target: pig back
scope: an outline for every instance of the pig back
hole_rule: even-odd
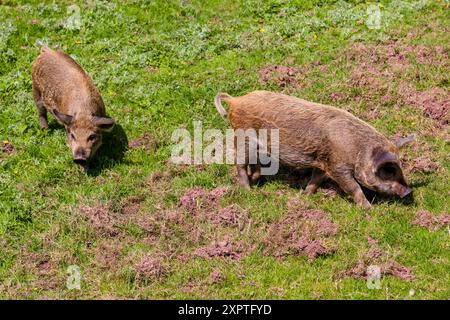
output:
[[[43,100],[47,108],[56,109],[61,112],[69,115],[80,114],[88,114],[100,116],[105,116],[105,111],[103,101],[95,85],[90,77],[71,57],[60,51],[54,51],[48,48],[44,48],[34,64],[32,73],[33,85],[40,93]]]
[[[300,168],[316,167],[320,168],[324,167],[323,162],[328,158],[329,146],[329,141],[326,126],[327,119],[333,117],[335,110],[320,107],[322,105],[315,104],[299,99],[285,95],[262,91],[257,91],[241,97],[232,98],[229,102],[230,106],[229,115],[229,119],[233,129],[247,129],[252,128],[256,130],[263,129],[279,129],[280,155],[280,162],[284,164]]]
[[[324,170],[337,164],[352,168],[360,152],[372,149],[376,146],[387,146],[392,147],[388,140],[371,126],[348,112],[334,107],[311,102],[291,96],[264,91],[255,91],[244,96],[233,98],[228,101],[230,105],[229,116],[231,124],[234,129],[240,128],[245,129],[251,128],[256,129],[279,129],[280,153],[280,161],[285,164],[301,168],[314,167]]]

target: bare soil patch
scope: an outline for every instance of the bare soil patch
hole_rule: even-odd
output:
[[[212,284],[217,284],[223,282],[225,280],[225,276],[224,275],[220,270],[216,269],[212,271],[210,275],[210,280]]]
[[[262,68],[258,71],[259,77],[259,84],[273,84],[278,86],[282,88],[289,87],[298,87],[299,85],[298,81],[296,77],[299,71],[297,67],[289,66],[276,65],[268,64]]]
[[[202,247],[198,248],[194,253],[195,255],[206,259],[217,258],[228,258],[234,260],[240,260],[244,256],[251,252],[251,248],[248,248],[243,242],[239,241],[236,242],[229,239],[232,237],[225,237],[224,239],[217,241],[212,241],[209,245]]]
[[[28,275],[34,275],[35,279],[32,280],[32,287],[42,291],[53,290],[63,285],[62,279],[60,277],[58,273],[58,260],[50,255],[44,253],[38,252],[31,252],[25,251],[21,253],[20,258],[21,265],[24,269]]]
[[[267,238],[265,240],[265,254],[272,255],[278,258],[282,258],[291,254],[295,254],[306,255],[311,261],[320,256],[326,255],[334,252],[334,248],[328,241],[330,237],[336,235],[338,231],[338,225],[332,222],[327,213],[321,210],[305,208],[300,202],[294,200],[289,203],[289,210],[287,214],[270,226]]]
[[[148,133],[144,133],[142,136],[134,139],[130,140],[128,145],[129,149],[143,149],[147,152],[154,152],[158,147],[158,142],[153,136]]]
[[[399,97],[404,104],[413,106],[422,110],[426,116],[443,124],[448,124],[450,120],[450,92],[444,89],[435,87],[429,89],[421,92],[411,86],[404,83],[401,83],[399,87]]]
[[[228,191],[228,187],[219,187],[212,190],[208,191],[200,187],[196,187],[186,191],[180,199],[180,207],[185,209],[193,214],[200,214],[202,210],[206,210],[216,208],[221,198],[226,195]]]
[[[411,270],[392,259],[378,246],[378,241],[368,236],[367,240],[369,245],[369,249],[354,267],[344,273],[344,276],[360,279],[367,279],[372,276],[369,272],[371,266],[376,266],[380,268],[380,275],[386,276],[388,275],[396,277],[403,280],[411,280],[415,278]]]
[[[236,205],[231,205],[224,208],[220,208],[217,213],[211,212],[207,214],[207,218],[214,223],[217,224],[226,226],[237,227],[240,229],[243,229],[244,225],[248,223],[249,219],[246,213]]]
[[[107,240],[100,242],[96,247],[93,252],[93,256],[95,260],[95,264],[101,267],[109,270],[113,270],[117,268],[120,264],[121,260],[124,256],[122,252],[124,245],[126,241],[121,240],[117,239],[107,239]]]
[[[450,214],[445,214],[435,215],[429,212],[424,210],[419,210],[416,214],[415,218],[412,223],[412,224],[420,226],[432,232],[436,231],[446,226],[450,226]]]
[[[108,205],[102,204],[91,206],[86,206],[84,205],[79,208],[79,212],[99,234],[105,236],[116,236],[119,232],[115,224],[115,215],[110,209]]]
[[[2,152],[6,154],[11,154],[14,150],[14,149],[13,145],[9,142],[2,142]]]
[[[132,196],[125,199],[121,206],[121,213],[126,216],[134,215],[138,213],[140,209],[142,203],[145,199],[144,196]]]
[[[397,107],[407,105],[423,110],[424,115],[442,124],[449,124],[450,98],[450,92],[444,88],[432,87],[423,91],[416,90],[410,83],[416,80],[420,75],[414,64],[444,68],[448,69],[450,65],[448,51],[438,46],[432,48],[419,45],[411,45],[396,41],[373,45],[356,44],[345,52],[345,57],[348,63],[353,66],[348,82],[349,86],[363,89],[363,94],[367,99],[370,105],[375,98],[382,97],[378,100],[384,104],[395,102]],[[377,116],[375,113],[366,115],[368,120]],[[332,98],[338,101],[344,99],[336,95]],[[402,79],[397,87],[392,85],[396,83],[398,79]]]
[[[148,281],[158,281],[162,279],[166,273],[166,269],[164,267],[161,259],[157,257],[154,257],[150,255],[144,255],[136,264],[134,267],[135,273],[135,281],[140,284],[142,284]]]
[[[430,159],[429,155],[425,154],[425,155],[419,157],[413,160],[412,164],[410,166],[410,171],[413,172],[431,173],[436,172],[439,168],[439,164],[438,164],[434,162]]]

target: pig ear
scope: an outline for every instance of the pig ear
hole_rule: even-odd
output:
[[[401,169],[399,166],[397,156],[391,152],[380,149],[375,153],[373,159],[373,172],[377,176],[383,180],[394,180],[402,177]]]
[[[416,136],[415,134],[411,134],[407,136],[406,137],[397,139],[394,141],[394,145],[398,148],[400,149],[401,148],[404,146],[409,144],[416,140]]]
[[[373,151],[372,157],[373,165],[373,166],[375,170],[376,171],[383,166],[390,163],[393,164],[397,165],[398,160],[396,155],[388,151],[377,148]]]
[[[65,126],[69,126],[71,123],[73,119],[73,116],[67,115],[60,112],[55,109],[53,109],[53,114],[58,121],[59,122]]]
[[[93,120],[94,125],[103,131],[111,131],[115,124],[115,122],[112,118],[104,117],[94,117]]]

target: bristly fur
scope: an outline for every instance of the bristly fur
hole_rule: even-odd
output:
[[[396,185],[404,181],[400,168],[400,177],[397,181],[388,182],[380,180],[376,175],[378,169],[373,160],[373,149],[379,149],[386,153],[391,162],[397,164],[399,168],[398,151],[397,147],[374,128],[346,111],[334,107],[308,101],[294,97],[266,91],[255,91],[240,97],[233,97],[223,93],[217,95],[216,100],[223,100],[229,104],[228,118],[233,129],[279,129],[280,146],[279,153],[281,163],[296,168],[315,168],[315,173],[305,192],[311,193],[316,191],[319,184],[326,178],[330,178],[336,181],[344,191],[351,195],[360,206],[371,207],[361,189],[359,183],[376,191],[394,194],[406,194],[408,190]],[[253,180],[251,172],[249,178],[244,173],[247,169],[238,167],[238,174],[241,185],[248,187],[248,178]],[[218,111],[222,114],[217,104]]]
[[[90,76],[68,55],[61,51],[56,51],[44,46],[32,67],[32,83],[33,97],[36,104],[40,125],[43,129],[48,127],[47,112],[52,113],[60,124],[65,126],[68,133],[68,140],[75,160],[82,161],[88,160],[96,151],[102,143],[102,132],[113,129],[114,122],[111,118],[107,118],[103,101],[101,96]]]

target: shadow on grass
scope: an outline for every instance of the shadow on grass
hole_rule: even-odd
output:
[[[375,205],[385,203],[394,203],[394,202],[405,206],[409,206],[414,204],[415,202],[413,192],[404,198],[400,198],[396,196],[384,195],[368,189],[364,187],[362,187],[364,193],[369,202],[373,205]]]
[[[418,188],[421,187],[426,186],[430,183],[432,178],[431,176],[428,176],[423,179],[418,181],[415,181],[409,184],[410,187],[414,189],[414,188]]]
[[[278,182],[289,185],[291,188],[300,190],[305,188],[311,177],[312,169],[295,169],[284,166],[280,166],[279,170],[277,174],[272,176],[261,176],[260,180],[254,185],[261,186],[267,183],[274,182]]]
[[[56,130],[64,130],[64,127],[57,122],[58,121],[51,119],[49,119],[48,124],[48,132],[52,132]]]
[[[278,174],[274,176],[262,176],[256,185],[257,186],[261,186],[269,182],[280,182],[294,189],[301,190],[305,189],[312,175],[312,169],[294,169],[287,167],[280,167]],[[362,189],[369,202],[376,205],[377,204],[395,202],[406,206],[413,205],[415,202],[413,193],[402,199],[395,196],[384,195],[368,189],[362,186]],[[337,195],[348,199],[352,201],[340,188],[333,180],[329,179],[322,183],[318,191],[330,190],[335,191]],[[409,184],[412,189],[430,184],[428,180],[422,180]]]
[[[116,124],[111,132],[103,134],[103,143],[97,152],[96,156],[92,159],[86,172],[90,176],[96,176],[100,174],[103,170],[110,168],[117,164],[122,162],[126,151],[128,147],[128,139],[126,134],[121,125]]]
[[[122,162],[125,153],[128,147],[128,137],[120,124],[116,124],[111,132],[105,132],[103,135],[103,143],[92,160],[90,160],[86,173],[90,176],[97,176],[105,169],[113,167],[116,164]],[[49,119],[48,126],[48,132],[52,133],[53,131],[64,130],[64,127],[55,120]]]
[[[430,183],[430,179],[429,178],[418,181],[415,181],[409,184],[408,186],[413,189],[413,192],[404,198],[400,198],[398,197],[385,195],[374,192],[374,191],[363,188],[363,190],[368,200],[373,204],[378,204],[382,203],[395,202],[407,206],[413,205],[415,202],[414,195],[414,189],[419,187],[426,186]]]

